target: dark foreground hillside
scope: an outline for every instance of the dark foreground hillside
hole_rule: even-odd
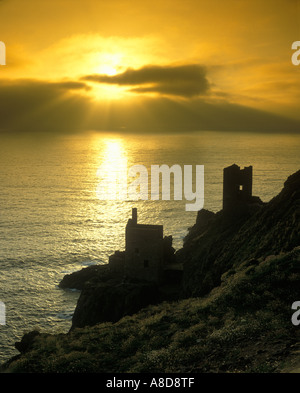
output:
[[[299,348],[300,326],[292,324],[291,317],[295,311],[291,308],[293,303],[300,300],[300,243],[299,238],[300,196],[300,170],[288,179],[282,191],[273,200],[246,216],[238,217],[233,226],[228,227],[228,221],[208,214],[204,225],[192,228],[179,257],[185,259],[185,298],[146,307],[132,316],[125,316],[115,323],[109,322],[73,329],[67,334],[52,335],[35,331],[24,336],[21,342],[16,344],[21,354],[2,366],[3,372],[210,372],[275,372],[296,370],[299,365]],[[220,219],[223,223],[223,242],[220,233]]]
[[[68,334],[53,335],[42,333],[31,334],[31,339],[24,337],[23,353],[4,367],[5,371],[14,372],[183,372],[276,372],[285,366],[299,342],[300,329],[291,323],[291,306],[299,293],[300,279],[299,265],[300,261],[300,248],[278,257],[270,257],[256,265],[242,264],[235,273],[224,275],[222,284],[204,298],[193,298],[149,307],[130,317],[125,317],[116,323],[104,323],[89,327],[75,329]]]

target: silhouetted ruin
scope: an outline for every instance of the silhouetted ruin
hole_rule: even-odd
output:
[[[155,225],[137,224],[137,208],[132,208],[132,218],[128,220],[126,228],[126,241],[125,262],[124,271],[126,276],[153,281],[160,282],[163,274],[163,225]]]
[[[223,169],[223,209],[226,210],[234,208],[241,204],[245,203],[249,203],[253,201],[252,192],[252,182],[253,170],[252,166],[246,167],[242,170],[238,165],[234,164]]]
[[[125,235],[125,251],[117,251],[109,257],[109,265],[112,270],[125,278],[143,280],[159,283],[163,281],[168,281],[169,274],[179,274],[182,270],[181,264],[176,261],[175,252],[172,246],[172,236],[163,237],[163,225],[137,224],[137,208],[132,208],[132,217],[128,219]],[[262,203],[259,197],[252,196],[252,182],[253,170],[252,166],[246,167],[242,170],[238,165],[234,164],[223,169],[223,210],[229,213],[229,218],[233,218],[233,214],[245,214],[250,207],[252,212]],[[213,212],[206,212],[202,210],[201,219],[203,221],[203,214],[214,216]]]
[[[109,267],[117,273],[122,275],[126,278],[150,281],[160,283],[168,276],[173,275],[179,275],[182,268],[181,264],[176,264],[175,250],[172,246],[172,236],[167,236],[163,237],[163,225],[137,224],[137,208],[132,208],[132,217],[127,221],[125,236],[125,251],[117,251],[109,257]]]

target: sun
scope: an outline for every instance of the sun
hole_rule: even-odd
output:
[[[118,72],[116,67],[108,64],[104,64],[98,68],[98,73],[110,76],[116,75]]]
[[[108,53],[103,53],[95,54],[92,62],[95,64],[93,71],[96,74],[103,75],[112,76],[124,71],[127,67],[121,64],[124,59],[124,54],[120,52],[114,53]],[[114,100],[123,98],[127,92],[127,88],[116,85],[92,82],[88,84],[91,88],[90,92],[92,95],[94,100]]]
[[[124,60],[124,54],[120,53],[102,53],[98,55],[96,53],[95,58],[93,61],[96,65],[94,69],[95,73],[107,75],[111,76],[117,74],[123,68],[122,64]]]

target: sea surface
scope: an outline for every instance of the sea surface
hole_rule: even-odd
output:
[[[121,135],[109,133],[89,133],[83,134],[50,135],[26,134],[0,135],[0,301],[6,305],[6,325],[0,325],[0,363],[17,354],[14,343],[20,340],[24,333],[37,327],[42,331],[54,333],[69,331],[79,291],[58,289],[58,284],[64,275],[93,264],[108,263],[108,257],[116,250],[123,250],[125,241],[124,232],[126,223],[131,214],[132,207],[138,207],[138,223],[164,224],[164,235],[173,235],[173,246],[178,250],[182,245],[182,241],[189,227],[194,224],[197,213],[184,210],[187,201],[161,200],[120,200],[99,200],[99,168],[105,168],[108,173],[124,173],[124,168],[137,164],[146,166],[151,177],[151,165],[194,165],[204,165],[204,208],[217,212],[222,208],[222,190],[223,168],[234,163],[242,167],[253,165],[253,194],[260,196],[263,201],[268,201],[280,192],[287,177],[300,168],[300,135],[284,135],[208,132],[177,135]]]

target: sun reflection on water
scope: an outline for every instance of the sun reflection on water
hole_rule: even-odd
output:
[[[101,163],[97,171],[97,176],[99,180],[96,193],[99,200],[125,200],[127,197],[127,155],[121,140],[109,139],[104,140],[104,148],[101,159]]]

